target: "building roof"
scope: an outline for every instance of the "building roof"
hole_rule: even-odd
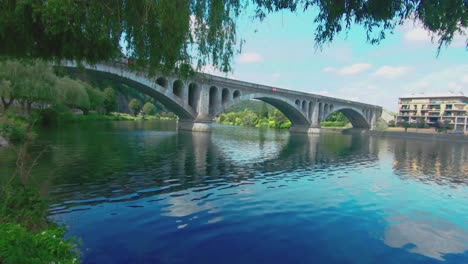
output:
[[[402,99],[420,99],[445,98],[455,98],[468,99],[468,96],[466,96],[461,92],[457,92],[459,93],[451,93],[431,94],[422,94],[424,93],[417,94],[413,94],[401,97],[399,98]]]

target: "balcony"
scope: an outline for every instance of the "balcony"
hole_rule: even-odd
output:
[[[466,112],[466,110],[464,109],[445,109],[445,111],[450,112],[448,111],[453,112]]]

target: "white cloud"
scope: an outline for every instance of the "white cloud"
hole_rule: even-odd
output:
[[[430,32],[423,27],[421,23],[415,23],[412,21],[408,21],[402,26],[403,32],[403,40],[407,43],[433,44],[436,45],[438,37],[436,35],[434,39],[434,43],[432,40],[432,36]],[[466,31],[465,34],[455,33],[452,41],[450,45],[451,47],[455,47],[460,48],[466,47]]]
[[[321,71],[330,73],[331,72],[335,72],[340,75],[355,75],[360,73],[366,71],[372,67],[372,65],[367,63],[358,63],[343,67],[342,68],[326,67],[324,67]]]
[[[429,33],[421,27],[414,26],[413,28],[409,29],[406,30],[403,36],[404,40],[408,42],[426,42],[426,43],[431,41],[431,37]]]
[[[365,63],[359,63],[348,66],[346,66],[338,70],[338,74],[343,75],[353,75],[358,74],[367,70],[371,68],[372,66],[371,64]]]
[[[258,53],[254,52],[247,52],[249,53],[244,53],[240,55],[237,59],[237,62],[242,64],[246,64],[262,62],[263,61],[263,57]]]
[[[438,71],[433,72],[429,72],[423,77],[421,79],[406,83],[406,88],[405,89],[408,94],[447,94],[448,92],[468,94],[468,88],[465,82],[466,74],[468,71],[468,64],[463,65],[459,65],[448,68]]]
[[[373,74],[373,75],[384,78],[390,79],[400,77],[407,74],[410,70],[410,68],[409,67],[401,66],[390,66],[386,65],[377,69]]]

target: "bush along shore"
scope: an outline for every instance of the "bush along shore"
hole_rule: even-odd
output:
[[[35,135],[33,128],[37,121],[37,116],[30,116],[26,117],[12,114],[0,116],[0,135],[9,142],[10,146],[16,154],[16,170],[10,175],[2,175],[0,187],[0,264],[30,263],[78,263],[80,254],[77,248],[77,240],[72,238],[64,239],[66,229],[48,220],[48,208],[47,193],[41,193],[38,184],[31,170],[41,155],[32,158],[28,151],[29,145],[34,141]]]
[[[264,107],[258,111],[255,111],[251,109],[245,109],[242,111],[235,111],[226,113],[222,113],[215,121],[222,124],[234,125],[239,126],[262,127],[266,127],[280,129],[286,129],[291,127],[291,123],[283,113],[276,109],[271,109],[269,110],[265,107]],[[347,118],[340,112],[337,112],[332,114],[328,117],[326,121],[321,122],[321,127],[344,128],[350,124]]]

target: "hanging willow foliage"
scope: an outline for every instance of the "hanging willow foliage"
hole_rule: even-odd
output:
[[[318,11],[314,21],[317,25],[315,33],[315,40],[317,47],[332,41],[336,35],[344,30],[349,30],[353,24],[362,25],[366,31],[367,41],[372,44],[377,44],[384,39],[388,32],[392,33],[396,26],[401,25],[406,21],[411,20],[421,24],[425,29],[432,33],[433,40],[437,41],[439,53],[441,46],[450,44],[456,33],[468,35],[468,0],[463,0],[253,0],[256,4],[256,16],[261,20],[269,13],[287,10],[294,12],[298,10],[307,11]],[[468,37],[465,45],[468,50]]]
[[[250,3],[256,11],[256,17],[262,19],[269,13],[284,10],[295,12],[313,10],[312,15],[317,10],[315,38],[318,47],[333,40],[338,33],[356,24],[364,26],[367,32],[367,41],[374,44],[380,41],[399,24],[408,19],[420,21],[424,27],[433,33],[440,46],[451,42],[455,33],[466,30],[468,23],[468,1],[462,0],[300,0],[98,0],[0,0],[0,56],[27,57],[54,59],[85,60],[91,63],[118,58],[123,51],[127,57],[131,57],[141,66],[150,66],[150,69],[177,70],[191,69],[191,65],[203,66],[210,65],[225,72],[231,71],[231,63],[238,44],[236,30],[236,20]]]
[[[241,5],[240,0],[140,0],[133,1],[123,0],[0,0],[0,55],[19,57],[35,57],[49,59],[85,60],[92,63],[120,57],[122,52],[136,60],[139,65],[168,70],[196,65],[200,67],[209,64],[226,72],[231,70],[231,61],[236,43],[235,20],[239,14]]]

